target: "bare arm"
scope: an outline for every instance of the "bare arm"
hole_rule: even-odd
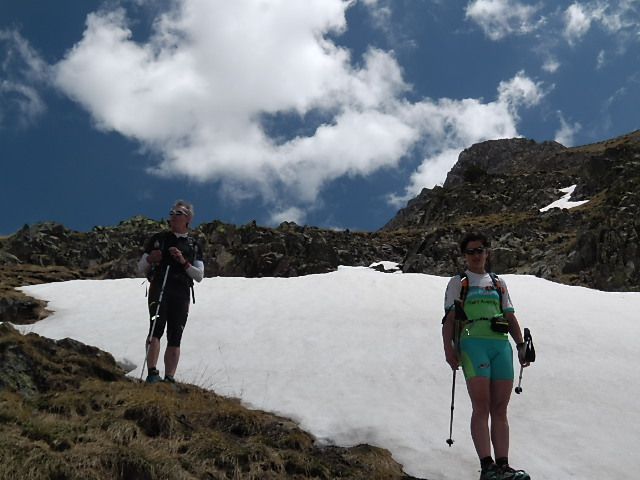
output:
[[[515,343],[517,347],[518,357],[520,364],[525,367],[529,366],[529,362],[524,361],[524,343],[522,331],[518,321],[514,313],[513,312],[505,313],[505,317],[508,321],[509,325],[509,332]]]
[[[444,322],[442,328],[443,345],[446,360],[453,370],[457,369],[459,365],[458,347],[455,329],[456,327],[455,310],[451,310],[447,314]]]

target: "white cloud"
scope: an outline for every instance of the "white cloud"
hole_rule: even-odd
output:
[[[567,8],[564,13],[565,28],[564,29],[564,36],[569,43],[573,44],[584,36],[588,32],[591,27],[592,17],[591,13],[585,9],[585,7],[578,3],[574,3]]]
[[[542,66],[543,70],[549,73],[554,73],[559,69],[561,65],[559,61],[555,58],[554,57],[550,57],[545,60],[545,61]]]
[[[409,184],[402,195],[389,195],[389,202],[397,207],[403,207],[405,202],[417,195],[424,188],[429,188],[443,183],[448,172],[456,162],[461,151],[475,143],[491,139],[510,138],[517,137],[518,110],[524,107],[530,107],[540,103],[546,93],[542,85],[531,80],[523,72],[519,72],[511,80],[500,82],[497,90],[497,100],[485,104],[476,99],[467,99],[460,101],[445,99],[435,102],[422,102],[414,106],[416,116],[425,122],[422,126],[423,135],[427,135],[430,151],[421,164],[411,176]]]
[[[391,3],[390,0],[361,0],[365,6],[367,6],[375,24],[378,28],[385,30],[389,29],[392,13]]]
[[[598,19],[602,24],[605,29],[612,33],[617,33],[623,30],[629,29],[633,29],[633,34],[637,34],[637,30],[640,23],[640,6],[636,0],[618,0],[620,1],[603,3],[602,1],[597,2],[598,6],[596,10]]]
[[[533,20],[540,7],[536,6],[527,5],[517,0],[473,0],[466,6],[466,17],[478,24],[489,38],[493,40],[499,40],[509,35],[516,34],[521,35],[531,33],[545,23],[544,18]]]
[[[564,11],[564,37],[570,44],[574,45],[580,41],[596,23],[605,31],[620,38],[624,43],[630,39],[637,40],[637,33],[640,26],[640,14],[637,0],[622,0],[607,2],[599,0],[584,2],[574,2]]]
[[[25,127],[33,123],[46,109],[45,104],[37,90],[31,86],[6,80],[0,81],[0,97],[3,106],[0,109],[0,127],[5,126],[4,118],[11,114],[11,120],[16,126]]]
[[[399,66],[391,54],[371,49],[358,69],[351,64],[348,51],[333,44],[325,34],[343,30],[349,1],[325,0],[256,3],[252,1],[222,2],[183,0],[179,9],[165,14],[156,23],[155,35],[145,43],[134,42],[123,10],[103,11],[89,15],[83,38],[56,67],[56,84],[91,113],[99,129],[118,131],[161,155],[162,161],[154,171],[166,175],[182,174],[203,181],[214,179],[233,184],[228,191],[259,194],[270,200],[284,191],[304,202],[312,202],[325,183],[342,175],[365,175],[379,168],[396,165],[417,138],[416,130],[398,119],[402,95],[407,89]],[[270,138],[260,119],[265,113],[301,116],[314,111],[325,112],[331,119],[310,135],[287,139],[283,142]]]
[[[12,125],[19,127],[27,127],[37,120],[46,110],[46,105],[41,95],[40,90],[46,81],[48,73],[48,67],[38,54],[20,34],[14,30],[2,29],[0,33],[0,51],[2,55],[0,59],[0,128],[7,127],[4,117],[11,117]]]
[[[272,212],[269,223],[277,226],[283,222],[293,222],[299,225],[305,225],[306,212],[302,209],[295,207],[291,207],[284,210],[280,210]]]
[[[392,53],[370,48],[356,67],[348,51],[334,44],[326,34],[346,29],[345,12],[353,2],[337,0],[275,1],[257,3],[251,0],[180,0],[174,9],[156,20],[153,34],[147,41],[134,41],[124,9],[104,10],[89,15],[83,37],[54,68],[56,85],[90,112],[98,128],[126,135],[160,158],[153,170],[156,174],[170,176],[182,175],[198,181],[217,181],[223,193],[240,202],[260,195],[272,213],[272,222],[287,219],[302,222],[327,183],[343,176],[365,176],[384,168],[394,168],[404,159],[420,150],[427,158],[413,177],[407,193],[442,180],[462,149],[482,140],[517,136],[518,109],[536,104],[543,94],[540,87],[520,72],[512,80],[500,83],[497,101],[485,104],[478,100],[426,99],[412,103],[404,98],[411,87],[403,80],[403,73]],[[282,116],[305,125],[304,133],[283,137],[271,133],[264,119]],[[324,119],[320,125],[306,124],[310,117]]]
[[[545,94],[541,83],[536,83],[525,75],[524,71],[520,71],[513,78],[508,81],[501,81],[498,87],[498,93],[499,95],[498,102],[506,104],[513,113],[515,117],[517,109],[522,106],[529,107],[538,104]]]
[[[560,127],[556,133],[554,140],[559,143],[567,147],[574,146],[574,138],[575,134],[579,132],[582,128],[581,124],[577,122],[573,124],[569,124],[564,118],[561,112],[558,112],[560,123]]]

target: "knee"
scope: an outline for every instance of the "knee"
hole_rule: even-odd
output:
[[[472,416],[480,418],[488,418],[491,412],[490,406],[488,401],[486,402],[473,402],[472,407]]]
[[[492,419],[507,419],[507,412],[508,402],[500,402],[496,404],[490,406],[490,412]]]

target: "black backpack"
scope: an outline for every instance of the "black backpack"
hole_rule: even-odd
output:
[[[196,258],[198,258],[198,252],[202,253],[201,247],[196,239],[190,235],[185,237],[191,254],[188,256],[187,261],[192,264],[194,263]],[[166,231],[154,235],[149,241],[154,241],[155,243],[154,247],[162,251],[164,257],[165,249],[165,242],[167,235],[174,235],[170,232]],[[155,276],[158,275],[159,270],[158,267],[153,267],[147,274],[147,279],[150,283]],[[193,303],[195,303],[194,283],[192,279],[190,277],[185,281],[188,281]]]

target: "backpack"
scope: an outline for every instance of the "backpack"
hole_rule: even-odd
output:
[[[463,307],[467,296],[469,287],[469,281],[466,272],[459,273],[461,280],[460,301]],[[502,304],[504,289],[498,276],[494,272],[489,272],[490,277],[499,297],[499,302],[501,311],[502,313]]]
[[[196,238],[195,238],[190,235],[183,237],[186,239],[189,249],[192,254],[187,260],[189,263],[193,263],[198,257],[198,252],[202,253],[200,245]],[[155,235],[150,240],[155,239],[154,249],[158,249],[165,253],[165,240],[168,235],[172,235],[172,233],[166,231]],[[188,277],[189,286],[191,293],[193,303],[195,303],[194,281]],[[158,272],[154,266],[147,274],[147,280],[150,282]]]
[[[489,272],[490,277],[499,297],[499,304],[502,315],[491,318],[491,329],[499,333],[508,333],[509,326],[508,321],[504,318],[504,314],[502,305],[504,289],[498,276],[494,272]],[[470,321],[467,316],[464,310],[464,305],[469,289],[469,280],[466,272],[462,272],[457,275],[460,277],[461,286],[459,299],[454,301],[455,317],[459,324],[459,328],[461,329],[463,324]],[[444,324],[448,312],[445,312],[442,322]]]

